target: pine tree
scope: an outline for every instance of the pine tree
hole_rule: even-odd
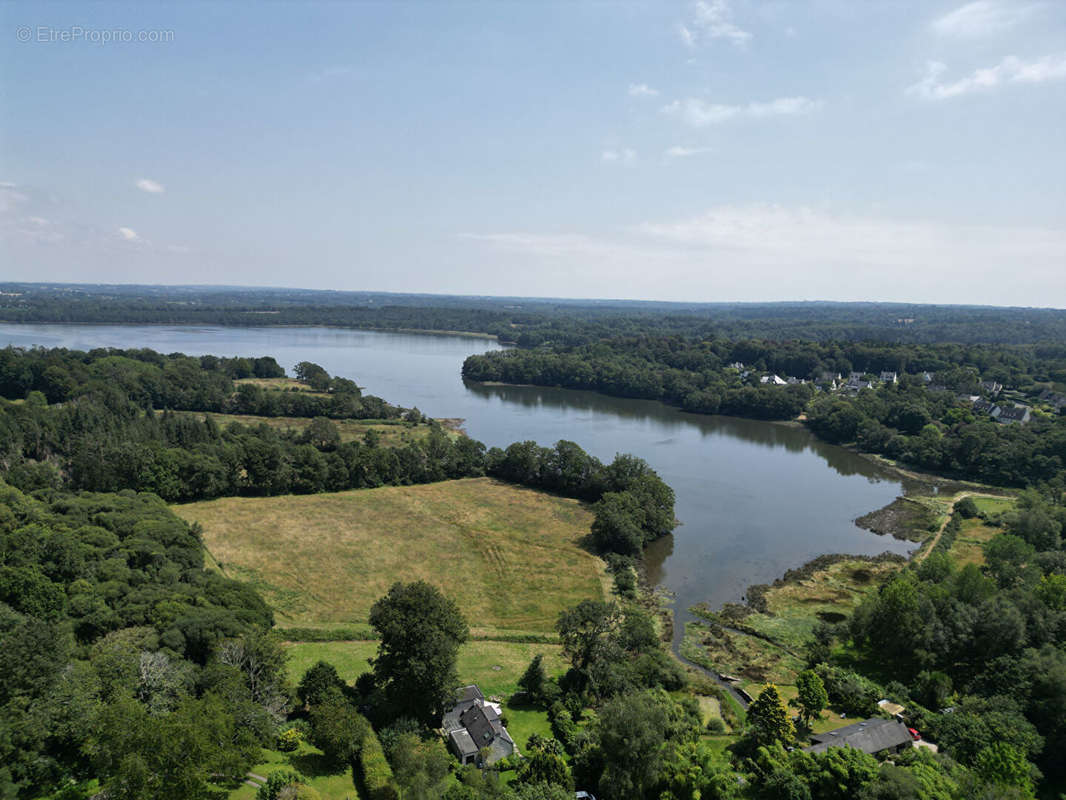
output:
[[[793,730],[786,707],[775,685],[767,684],[756,700],[747,709],[747,719],[751,736],[760,747],[777,741],[787,745],[793,741]]]

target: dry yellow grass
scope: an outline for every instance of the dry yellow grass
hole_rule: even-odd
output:
[[[407,487],[392,487],[327,494],[262,498],[227,498],[173,507],[176,513],[203,526],[205,544],[221,569],[229,575],[253,582],[274,608],[280,624],[312,627],[321,624],[366,622],[371,605],[396,581],[425,580],[437,585],[457,602],[471,626],[508,631],[551,632],[559,611],[587,598],[603,598],[604,563],[578,545],[588,532],[593,514],[578,502],[483,478]]]

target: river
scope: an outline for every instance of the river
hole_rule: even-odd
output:
[[[878,554],[887,550],[905,555],[912,545],[857,528],[853,519],[889,503],[903,490],[898,477],[850,451],[819,441],[801,426],[685,413],[652,401],[618,399],[587,392],[547,388],[464,384],[459,372],[465,356],[500,347],[492,340],[467,337],[312,328],[222,328],[104,325],[0,325],[0,345],[88,348],[100,347],[149,348],[166,353],[273,356],[291,373],[294,364],[305,359],[321,364],[331,373],[353,379],[369,393],[437,417],[463,418],[466,433],[494,447],[529,438],[547,446],[568,438],[606,462],[622,451],[644,457],[675,490],[679,526],[673,534],[653,544],[646,555],[650,577],[674,595],[679,624],[689,618],[686,609],[701,600],[715,606],[740,599],[748,584],[771,581],[787,570],[824,553]]]

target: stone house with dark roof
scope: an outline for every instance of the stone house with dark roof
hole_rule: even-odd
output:
[[[488,766],[516,752],[517,748],[502,722],[498,705],[486,700],[477,685],[469,685],[458,690],[456,705],[444,715],[443,727],[450,748],[462,764],[472,763],[481,766]]]
[[[896,719],[873,718],[846,726],[826,733],[816,734],[811,737],[814,744],[803,749],[807,752],[817,753],[824,752],[832,747],[851,747],[872,755],[876,755],[901,752],[913,746],[913,739],[907,727]]]

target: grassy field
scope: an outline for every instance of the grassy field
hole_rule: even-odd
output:
[[[420,441],[426,438],[432,429],[429,424],[414,424],[397,420],[361,420],[341,419],[331,420],[337,429],[342,443],[353,441],[362,441],[368,431],[373,430],[379,435],[381,444],[388,446],[402,446],[413,441]],[[283,432],[293,431],[300,433],[312,423],[312,418],[294,417],[269,417],[250,415],[227,414],[208,412],[173,412],[196,417],[201,420],[211,416],[222,429],[234,422],[250,426],[264,424]],[[458,431],[445,427],[445,432],[452,437],[461,435]]]
[[[229,576],[253,582],[272,606],[281,627],[366,622],[370,607],[396,581],[425,580],[435,584],[456,601],[472,626],[482,631],[551,633],[559,612],[586,598],[603,598],[606,581],[604,563],[579,546],[591,525],[592,513],[578,502],[482,478],[407,487],[392,487],[327,494],[257,498],[231,498],[174,506],[176,514],[203,525],[205,544],[218,567]]]
[[[985,544],[1003,529],[988,525],[980,517],[964,520],[948,552],[958,568],[970,563],[981,565],[985,564],[983,549]],[[1004,497],[974,496],[974,501],[980,513],[994,515],[1013,509],[1015,504],[1014,498]]]
[[[326,396],[327,392],[316,392],[308,385],[290,377],[285,377],[281,378],[254,378],[234,379],[234,385],[239,386],[244,384],[256,386],[263,389],[285,391],[299,391],[322,396]]]

